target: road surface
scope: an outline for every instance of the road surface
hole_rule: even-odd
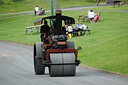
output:
[[[106,73],[103,73],[96,71],[86,69],[81,66],[78,66],[76,72],[76,76],[72,77],[50,77],[48,73],[48,67],[46,70],[46,74],[44,75],[36,75],[34,74],[33,59],[33,47],[25,45],[12,43],[6,42],[0,42],[0,85],[128,85],[128,78],[125,78],[121,77]]]

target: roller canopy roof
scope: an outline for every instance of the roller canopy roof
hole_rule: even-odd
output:
[[[65,24],[75,24],[75,22],[74,18],[66,16],[61,16],[61,17]],[[45,17],[37,20],[34,22],[34,26],[35,25],[43,24],[43,20],[50,19],[56,19],[56,16],[48,16],[50,17]]]

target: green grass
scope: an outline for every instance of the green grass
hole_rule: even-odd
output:
[[[128,6],[126,5],[122,5],[118,7],[118,6],[113,7],[113,6],[100,7],[92,8],[91,9],[95,11],[96,10],[111,11],[128,11]],[[88,10],[86,7],[85,10]]]
[[[128,13],[124,13],[110,12],[103,12],[102,16],[101,17],[101,21],[102,22],[93,24],[87,23],[84,24],[88,25],[91,30],[91,35],[89,35],[85,36],[69,39],[74,41],[76,46],[82,46],[83,48],[83,50],[81,51],[79,51],[79,59],[82,60],[82,64],[86,64],[86,65],[101,69],[108,70],[115,72],[119,72],[121,73],[128,74],[128,47],[128,38],[127,40],[128,35],[127,31],[128,25],[127,26],[128,21],[126,19],[127,15]],[[126,17],[122,17],[125,16],[126,16]],[[121,18],[118,18],[119,17]]]
[[[69,39],[70,41],[74,41],[76,49],[78,46],[82,46],[82,51],[79,51],[78,55],[80,56],[78,58],[83,62],[81,63],[96,68],[98,68],[115,72],[119,72],[124,74],[128,74],[128,43],[128,23],[127,17],[128,19],[128,13],[112,12],[103,12],[101,18],[101,22],[92,24],[94,23],[84,22],[85,26],[86,24],[91,30],[91,34],[86,36],[84,36],[74,37]],[[31,45],[33,45],[34,42],[40,42],[40,34],[36,32],[32,33],[34,34],[32,36],[29,32],[26,36],[24,29],[25,31],[25,27],[32,26],[35,20],[40,18],[43,17],[50,15],[50,13],[46,13],[48,14],[44,16],[39,16],[35,17],[34,15],[29,15],[21,16],[5,19],[0,19],[0,40],[4,40],[5,41],[21,43]],[[75,18],[77,23],[78,16],[80,15],[87,14],[87,12],[66,11],[62,13],[64,14],[62,15],[67,15]]]
[[[38,5],[40,9],[41,8],[42,8],[46,10],[47,10],[51,8],[50,5],[50,0],[26,0],[22,2],[7,2],[4,4],[0,4],[0,11],[1,9],[0,14],[7,13],[17,12],[28,11],[34,11],[35,10],[35,6]],[[86,2],[88,1],[86,0],[58,0],[58,3],[57,0],[54,0],[54,9],[59,8],[64,8],[77,6],[81,6],[94,5],[95,3]]]
[[[63,8],[72,7],[76,6],[74,7],[78,6],[81,6],[94,5],[95,3],[88,2],[87,0],[59,0],[60,6]],[[67,4],[67,2],[68,2],[68,3]],[[66,4],[66,5],[65,6],[65,4]]]
[[[0,18],[12,17],[22,15],[26,14],[25,13],[21,13],[19,14],[12,14],[4,15],[0,15]]]

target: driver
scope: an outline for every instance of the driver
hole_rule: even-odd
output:
[[[46,19],[44,22],[44,25],[42,25],[40,30],[41,36],[41,41],[45,43],[48,43],[46,39],[47,37],[50,33],[50,27],[48,25]]]

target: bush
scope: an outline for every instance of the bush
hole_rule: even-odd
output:
[[[9,5],[14,2],[19,2],[24,1],[26,0],[0,0],[0,4],[8,4]]]
[[[13,1],[11,0],[3,0],[3,4],[5,4],[9,5],[13,3]]]
[[[96,0],[86,0],[89,2],[96,3],[98,1]]]
[[[4,2],[4,0],[0,0],[0,4],[3,4]]]
[[[120,0],[124,3],[128,3],[128,0]]]
[[[11,0],[14,2],[18,2],[23,1],[25,0]]]

